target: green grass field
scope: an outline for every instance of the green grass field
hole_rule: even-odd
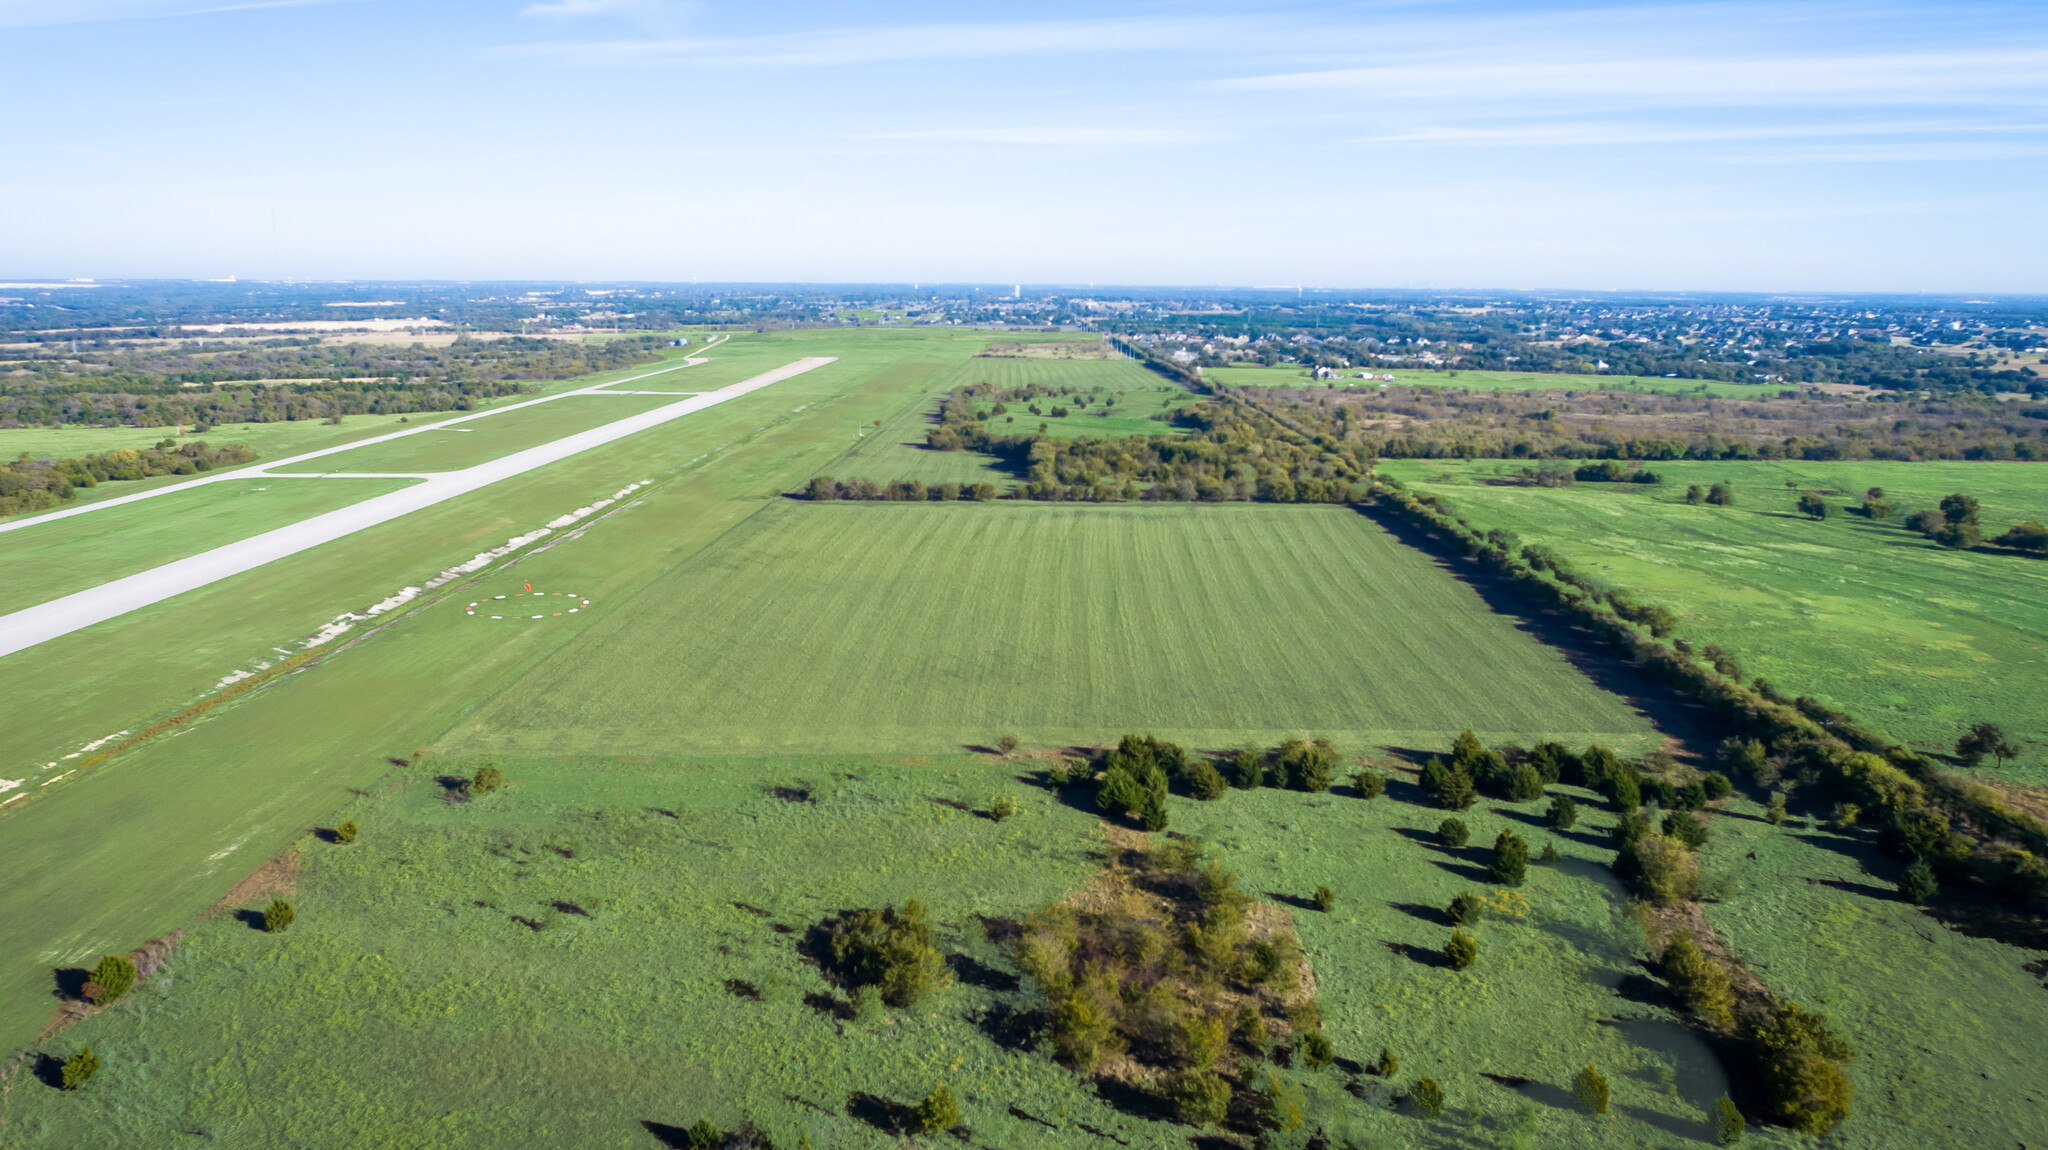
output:
[[[15,611],[411,485],[412,480],[372,478],[334,479],[252,477],[246,480],[213,483],[106,510],[0,533],[0,612]]]
[[[998,1043],[980,1026],[994,1008],[1034,1009],[1034,992],[991,985],[1015,968],[982,927],[1065,897],[1096,867],[1097,818],[1018,778],[1019,764],[982,756],[952,756],[512,760],[512,791],[465,804],[443,802],[434,765],[397,773],[340,812],[365,827],[356,845],[307,844],[291,931],[273,937],[225,915],[198,929],[163,983],[65,1035],[58,1050],[89,1040],[108,1068],[88,1089],[70,1097],[31,1081],[13,1091],[5,1137],[22,1148],[203,1137],[214,1145],[330,1144],[339,1129],[353,1146],[654,1145],[641,1123],[759,1122],[784,1146],[805,1135],[821,1148],[894,1145],[849,1106],[862,1093],[905,1104],[945,1081],[960,1099],[976,1145],[1183,1146],[1189,1129],[1123,1113],[1041,1052]],[[1360,1145],[1449,1144],[1524,1130],[1549,1143],[1604,1147],[1656,1144],[1704,1130],[1704,1107],[1726,1087],[1710,1056],[1663,1008],[1618,993],[1644,949],[1591,845],[1562,835],[1565,865],[1531,870],[1527,918],[1496,917],[1480,926],[1481,963],[1462,973],[1432,965],[1449,932],[1436,912],[1472,882],[1470,856],[1414,841],[1442,812],[1397,802],[1260,789],[1207,804],[1173,798],[1172,819],[1203,837],[1257,897],[1299,898],[1323,882],[1340,891],[1333,913],[1291,912],[1318,979],[1325,1027],[1343,1060],[1367,1062],[1392,1045],[1406,1083],[1425,1073],[1444,1082],[1450,1106],[1434,1123],[1386,1111],[1382,1083],[1338,1067],[1280,1072],[1301,1086],[1311,1122]],[[839,909],[916,898],[929,905],[943,948],[998,975],[954,984],[906,1011],[840,1023],[819,1005],[840,994],[794,951],[806,928]],[[1614,1082],[1615,1114],[1597,1122],[1566,1108],[1562,1083],[1592,1061]],[[978,808],[1005,792],[1023,799],[1023,814],[999,825],[945,804]],[[1527,825],[1521,810],[1470,812],[1476,839]],[[784,802],[773,787],[808,788],[811,802]],[[1481,1073],[1532,1080],[1516,1091]]]
[[[1466,726],[1493,737],[1638,743],[1651,734],[1647,723],[1432,565],[1350,510],[1320,507],[812,504],[784,500],[652,584],[520,683],[479,708],[450,739],[461,750],[524,755],[758,750],[943,752],[1016,732],[1031,745],[1108,742],[1141,725],[1197,747],[1227,747],[1318,731],[1346,746],[1442,746]]]
[[[1438,371],[1378,366],[1346,368],[1341,379],[1316,381],[1307,369],[1294,364],[1271,367],[1215,367],[1203,369],[1204,380],[1237,386],[1258,387],[1378,387],[1385,381],[1357,379],[1358,372],[1395,376],[1395,385],[1462,388],[1474,390],[1597,390],[1677,392],[1703,392],[1716,395],[1758,398],[1775,397],[1784,384],[1748,384],[1644,376],[1451,370]]]
[[[2013,779],[2048,781],[2048,715],[2037,702],[2048,689],[2048,564],[2014,555],[1948,552],[1901,528],[1841,514],[1817,523],[1793,511],[1799,492],[1783,483],[1856,491],[1882,485],[1906,509],[1933,506],[1941,495],[1960,490],[1980,497],[1988,535],[2024,516],[2048,516],[2048,467],[2013,463],[1663,463],[1651,465],[1666,481],[1662,485],[1588,484],[1556,489],[1484,486],[1483,477],[1515,469],[1502,462],[1387,461],[1380,470],[1418,490],[1441,493],[1477,527],[1514,530],[1525,542],[1554,545],[1585,573],[1634,590],[1682,615],[1681,635],[1735,651],[1748,675],[1762,675],[1790,694],[1807,694],[1848,709],[1870,724],[1926,749],[1945,750],[1971,722],[1989,718],[2025,740],[2023,758],[2005,769]],[[1730,481],[1738,501],[1732,509],[1683,505],[1686,485]]]
[[[28,779],[34,798],[0,809],[0,970],[0,1030],[12,1044],[28,1040],[49,1017],[50,968],[185,924],[255,863],[274,854],[381,768],[382,757],[431,742],[474,706],[683,559],[811,475],[855,438],[853,429],[922,402],[929,392],[890,373],[898,362],[964,361],[989,338],[965,333],[821,332],[742,337],[697,371],[729,373],[728,383],[815,353],[840,356],[840,362],[633,437],[1,660],[0,689],[11,702],[2,779]],[[344,611],[358,611],[457,562],[645,477],[659,481],[630,512],[519,564],[520,578],[594,596],[590,612],[518,631],[471,629],[420,642],[409,624],[217,710],[195,725],[44,789],[40,768],[116,731],[134,730],[211,694],[224,674],[271,660]],[[150,833],[151,865],[139,873],[132,864],[136,835]],[[112,869],[132,877],[112,886],[90,877]]]
[[[684,397],[628,394],[612,396],[574,396],[380,444],[371,445],[279,469],[281,473],[316,474],[335,472],[437,472],[457,470],[666,405],[681,402]]]

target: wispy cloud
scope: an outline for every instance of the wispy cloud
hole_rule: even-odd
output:
[[[1760,124],[1690,127],[1638,122],[1570,121],[1490,124],[1475,126],[1430,126],[1361,136],[1356,142],[1366,144],[1521,147],[1679,145],[1706,143],[1796,141],[1868,137],[1987,135],[2048,135],[2048,122],[1989,122],[1958,119],[1913,119],[1864,122]]]
[[[1211,18],[1135,19],[916,25],[879,28],[845,28],[753,37],[685,37],[537,43],[497,47],[489,53],[500,57],[538,59],[576,66],[668,65],[741,68],[824,66],[1045,55],[1065,55],[1201,49],[1224,51],[1230,34],[1248,31],[1242,21]]]
[[[911,130],[869,134],[861,138],[913,141],[1059,147],[1080,146],[1084,147],[1166,145],[1208,142],[1218,138],[1212,134],[1185,130],[1078,126],[992,127]]]
[[[1899,105],[2003,101],[2048,104],[2048,44],[1969,51],[1938,51],[1873,54],[1662,54],[1618,59],[1611,53],[1552,56],[1533,62],[1527,49],[1490,49],[1386,65],[1267,74],[1216,81],[1218,89],[1240,92],[1352,93],[1382,99],[1476,100],[1622,99],[1723,106],[1842,103]]]

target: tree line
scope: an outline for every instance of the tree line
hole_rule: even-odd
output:
[[[195,440],[181,444],[168,438],[147,449],[123,449],[79,457],[32,460],[25,454],[14,461],[0,464],[0,516],[43,510],[74,499],[77,488],[89,488],[106,481],[131,481],[158,476],[194,474],[253,461],[257,454],[245,444],[237,443],[215,448]]]

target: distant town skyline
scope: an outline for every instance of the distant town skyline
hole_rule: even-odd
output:
[[[1415,288],[2048,293],[2042,187],[2048,174],[2048,9],[2024,4],[1286,4],[1035,5],[1026,16],[913,3],[858,11],[816,4],[569,0],[176,3],[163,0],[0,0],[0,48],[9,58],[19,147],[0,175],[0,279],[98,277],[380,278],[1186,284]]]

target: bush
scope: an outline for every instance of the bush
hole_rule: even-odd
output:
[[[1626,812],[1635,810],[1641,806],[1641,784],[1634,769],[1623,766],[1608,778],[1604,790],[1616,812]]]
[[[1256,1008],[1248,1005],[1241,1008],[1233,1030],[1234,1036],[1248,1048],[1254,1051],[1263,1051],[1269,1040],[1269,1033],[1262,1017]]]
[[[1002,754],[1006,756],[1014,754],[1020,744],[1020,738],[1013,734],[1006,734],[999,739],[998,746]]]
[[[1905,871],[1898,883],[1898,889],[1902,898],[1916,905],[1923,905],[1933,897],[1939,886],[1932,867],[1925,859],[1916,859]]]
[[[1568,796],[1554,796],[1551,806],[1546,812],[1545,819],[1547,825],[1553,828],[1562,830],[1571,829],[1576,823],[1578,807],[1574,799]]]
[[[1183,1021],[1181,1033],[1181,1054],[1192,1069],[1205,1072],[1213,1067],[1224,1051],[1228,1037],[1228,1026],[1221,1016],[1195,1015]]]
[[[1698,1014],[1717,1026],[1725,1028],[1733,1025],[1734,992],[1727,972],[1701,951],[1690,936],[1679,934],[1667,946],[1661,960],[1665,975],[1681,999]]]
[[[1092,777],[1092,772],[1086,763],[1068,759],[1061,759],[1045,771],[1045,778],[1048,785],[1055,788],[1065,788],[1089,781]]]
[[[918,1118],[921,1131],[927,1133],[944,1132],[960,1125],[963,1119],[957,1104],[948,1087],[942,1083],[936,1086],[918,1106]]]
[[[1372,1068],[1377,1075],[1384,1078],[1393,1078],[1399,1071],[1399,1062],[1388,1047],[1383,1047],[1382,1052]]]
[[[1847,1118],[1855,1089],[1840,1065],[1854,1058],[1853,1048],[1829,1027],[1825,1016],[1808,1013],[1795,1001],[1780,1005],[1769,1020],[1755,1031],[1752,1041],[1759,1057],[1765,1091],[1775,1116],[1801,1133],[1817,1136],[1827,1133]]]
[[[989,812],[991,819],[998,823],[1018,813],[1019,808],[1017,800],[1010,796],[999,796],[991,801]]]
[[[335,840],[342,845],[354,842],[359,834],[358,824],[352,820],[343,820],[335,829]]]
[[[1709,830],[1707,824],[1695,815],[1681,811],[1675,811],[1666,815],[1662,824],[1663,833],[1696,851],[1708,842]]]
[[[1246,747],[1236,752],[1232,759],[1229,778],[1232,786],[1238,789],[1256,789],[1262,784],[1264,773],[1264,761],[1261,753]]]
[[[1448,906],[1446,912],[1447,916],[1454,925],[1469,925],[1478,922],[1484,910],[1484,900],[1478,895],[1468,892],[1456,896]]]
[[[1745,1119],[1728,1095],[1724,1095],[1713,1104],[1710,1111],[1715,1130],[1715,1138],[1718,1145],[1727,1146],[1739,1143],[1744,1133]]]
[[[1554,841],[1547,842],[1540,856],[1540,861],[1548,865],[1558,864],[1563,858]]]
[[[1611,1096],[1609,1083],[1594,1065],[1588,1064],[1573,1080],[1572,1093],[1581,1108],[1591,1115],[1603,1115],[1608,1112]]]
[[[1513,770],[1507,785],[1507,798],[1513,802],[1525,802],[1538,800],[1545,795],[1544,784],[1540,775],[1532,764],[1525,763]]]
[[[1443,808],[1453,810],[1467,810],[1476,799],[1476,788],[1469,770],[1462,764],[1447,768],[1439,758],[1432,757],[1425,762],[1418,784]]]
[[[1220,1124],[1226,1119],[1232,1094],[1229,1083],[1216,1075],[1197,1072],[1183,1072],[1172,1077],[1167,1091],[1177,1120],[1189,1126]]]
[[[1320,738],[1312,743],[1301,739],[1288,739],[1282,746],[1277,757],[1277,764],[1288,785],[1296,789],[1314,793],[1329,791],[1338,758],[1329,740]]]
[[[1782,793],[1774,793],[1771,797],[1764,816],[1765,820],[1771,825],[1776,826],[1786,821],[1788,814],[1786,803],[1786,796]]]
[[[1529,762],[1534,766],[1545,785],[1555,784],[1561,781],[1568,769],[1576,773],[1578,769],[1577,760],[1561,743],[1546,742],[1537,745],[1530,753]]]
[[[1434,1118],[1440,1115],[1444,1104],[1444,1095],[1441,1087],[1432,1077],[1421,1077],[1410,1090],[1408,1097],[1418,1115],[1428,1118]]]
[[[1113,1016],[1098,1005],[1086,990],[1075,990],[1059,1001],[1054,1012],[1051,1035],[1055,1054],[1084,1073],[1093,1069],[1102,1054],[1117,1047]]]
[[[1334,907],[1335,897],[1333,891],[1326,885],[1319,885],[1311,899],[1319,911],[1328,912]]]
[[[1524,881],[1529,854],[1526,842],[1513,832],[1504,830],[1497,838],[1489,865],[1489,872],[1494,881],[1512,887],[1519,887]]]
[[[1223,868],[1219,863],[1211,862],[1198,875],[1196,884],[1198,897],[1205,907],[1236,906],[1243,904],[1247,898],[1236,887],[1236,877],[1234,873]]]
[[[1222,797],[1229,788],[1229,784],[1221,772],[1211,763],[1204,761],[1195,766],[1189,774],[1189,786],[1191,794],[1200,801],[1213,801]]]
[[[1476,961],[1478,950],[1476,940],[1461,929],[1455,929],[1444,950],[1444,955],[1449,966],[1454,970],[1463,970],[1471,966]]]
[[[1681,843],[1660,834],[1649,833],[1644,835],[1625,849],[1617,862],[1617,870],[1635,881],[1638,893],[1658,906],[1673,906],[1697,896],[1699,880],[1697,862],[1692,852]]]
[[[471,794],[478,795],[485,794],[506,787],[505,777],[501,769],[493,766],[487,766],[479,769],[470,781],[468,790]]]
[[[1461,848],[1469,841],[1469,829],[1463,821],[1455,818],[1447,818],[1440,823],[1436,833],[1441,844],[1448,848]]]
[[[63,1063],[61,1070],[61,1082],[63,1090],[75,1090],[93,1077],[100,1068],[101,1064],[89,1045],[83,1047],[74,1055]]]
[[[1141,825],[1148,832],[1163,832],[1168,826],[1168,811],[1163,794],[1153,794],[1148,799],[1140,814]]]
[[[1262,1124],[1271,1129],[1287,1132],[1300,1128],[1305,1120],[1302,1108],[1302,1095],[1299,1089],[1268,1071],[1266,1084],[1256,1098],[1256,1109]]]
[[[1384,793],[1386,782],[1385,777],[1375,772],[1368,771],[1354,774],[1351,780],[1360,797],[1369,800],[1379,797]]]
[[[854,910],[842,916],[830,929],[830,950],[834,966],[842,982],[852,989],[876,988],[887,1005],[900,1008],[910,1005],[926,992],[949,984],[951,976],[931,942],[931,935],[921,903],[914,899],[907,901],[901,911],[894,908]]]
[[[1796,505],[1799,512],[1817,520],[1826,519],[1830,509],[1826,501],[1819,496],[1811,493],[1801,495]]]
[[[1717,801],[1728,798],[1732,793],[1732,784],[1727,775],[1717,771],[1705,774],[1700,782],[1708,801]]]
[[[277,898],[262,912],[266,932],[279,932],[288,928],[295,920],[295,910],[290,902]]]
[[[689,1150],[718,1150],[724,1140],[724,1133],[707,1118],[702,1118],[687,1130],[686,1139]]]
[[[137,968],[129,958],[117,955],[104,955],[89,974],[88,995],[96,1005],[105,1006],[119,999],[133,988],[138,976]]]

